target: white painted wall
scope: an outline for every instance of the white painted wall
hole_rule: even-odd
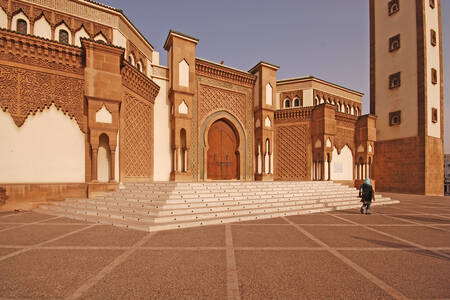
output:
[[[336,147],[334,147],[332,154],[331,171],[331,180],[353,180],[353,158],[351,150],[348,146],[344,146],[342,149],[340,154],[338,155]]]
[[[153,78],[154,82],[160,86],[160,90],[155,100],[154,111],[154,181],[169,181],[171,169],[171,159],[172,153],[170,147],[170,120],[169,116],[170,108],[170,103],[168,97],[168,81],[156,78]]]
[[[272,105],[273,103],[273,98],[272,100],[273,96],[272,91],[273,91],[272,86],[268,83],[266,86],[265,97],[266,95],[266,102],[265,100],[266,105]]]
[[[34,24],[34,35],[37,36],[48,39],[51,39],[51,27],[49,23],[47,21],[44,16],[41,16],[41,18],[37,20]]]
[[[106,135],[101,135],[99,141],[98,158],[97,162],[98,180],[100,182],[108,182],[109,180],[110,168],[110,160],[111,160],[109,148],[108,143],[108,139]]]
[[[178,112],[181,114],[188,114],[188,108],[184,100],[183,100],[181,104],[180,104],[178,108]]]
[[[94,40],[99,41],[104,41],[102,42],[107,43],[107,41],[105,37],[101,34],[100,33],[94,37]]]
[[[4,28],[6,29],[8,24],[7,15],[5,11],[0,7],[0,28]]]
[[[101,109],[96,112],[96,122],[101,123],[107,123],[111,124],[112,122],[112,115],[107,109],[105,105],[103,105]]]
[[[66,30],[68,33],[68,44],[72,44],[72,34],[69,28],[63,23],[56,27],[55,32],[55,40],[58,40],[59,42],[59,34],[60,30]]]
[[[303,92],[303,105],[304,107],[313,106],[313,90],[312,88],[310,89],[304,89]]]
[[[376,64],[375,69],[375,88],[377,124],[377,141],[387,140],[417,136],[418,132],[417,82],[417,42],[416,19],[416,5],[415,1],[407,1],[412,3],[400,5],[400,10],[389,17],[388,12],[387,1],[375,1],[375,60]],[[401,72],[401,87],[389,90],[389,75],[397,72]],[[389,126],[389,112],[397,111],[401,109],[401,124],[396,126]],[[389,53],[389,38],[400,33],[400,49]],[[428,0],[423,5],[428,6]]]
[[[433,10],[427,2],[425,5],[426,22],[425,26],[427,63],[426,69],[427,75],[427,108],[428,130],[428,135],[433,137],[440,138],[441,129],[440,118],[440,73],[439,40],[438,4]],[[437,109],[438,113],[438,123],[432,123],[432,109],[433,107]],[[431,80],[432,75],[431,72],[431,68],[437,69],[437,84],[433,84]],[[436,46],[431,46],[431,37],[430,30],[432,29],[436,31]]]
[[[265,127],[266,127],[270,128],[271,126],[271,121],[269,117],[267,116],[265,119]]]
[[[127,49],[126,44],[127,46],[127,40],[125,36],[118,30],[117,29],[113,29],[113,45],[124,48],[125,50]],[[126,51],[125,52],[126,54]]]
[[[20,12],[12,17],[11,29],[12,31],[16,31],[17,29],[17,22],[19,19],[23,19],[27,24],[27,34],[30,34],[30,23],[28,19],[23,12]]]
[[[84,38],[89,39],[90,37],[89,35],[84,28],[85,27],[81,27],[75,34],[75,46],[81,47],[81,40],[79,39]]]
[[[179,84],[180,86],[189,87],[189,66],[187,62],[183,59],[178,65],[179,65]]]
[[[17,127],[8,112],[0,111],[0,182],[9,183],[81,182],[85,182],[85,137],[75,120],[70,118],[59,111],[52,104],[50,108],[29,117],[21,127]]]

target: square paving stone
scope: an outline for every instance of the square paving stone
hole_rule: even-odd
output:
[[[14,248],[0,248],[0,257],[7,255],[13,252],[21,250],[22,249]]]
[[[347,222],[339,219],[330,215],[320,214],[312,214],[308,215],[303,215],[289,216],[286,218],[296,224],[350,224]]]
[[[192,251],[174,250],[138,250],[129,257],[126,261],[119,265],[101,281],[88,290],[84,299],[202,299],[225,299],[227,291],[226,280],[226,259],[225,250]]]
[[[450,224],[450,218],[442,217],[443,216],[427,215],[428,214],[420,215],[402,215],[398,214],[400,215],[391,215],[394,217],[405,220],[417,223],[424,224]]]
[[[123,252],[119,250],[31,250],[0,262],[0,297],[13,298],[29,298],[50,299],[66,297],[72,293],[88,279],[96,274]]]
[[[16,215],[9,216],[0,218],[0,223],[30,223],[44,220],[46,219],[55,218],[55,216],[48,215],[31,212],[26,212],[28,213],[20,213]]]
[[[225,247],[225,225],[220,225],[216,226],[196,227],[156,232],[144,246],[177,247]]]
[[[26,226],[1,232],[0,237],[0,245],[32,245],[40,243],[57,237],[65,234],[88,226],[86,225],[42,225],[38,226],[30,225]]]
[[[369,299],[390,299],[389,295],[327,251],[236,251],[236,261],[241,299]]]
[[[400,220],[388,217],[380,214],[378,214],[364,215],[361,214],[357,215],[346,215],[340,216],[341,218],[358,223],[359,224],[411,224]]]
[[[235,225],[231,226],[233,242],[233,247],[321,247],[293,226],[283,226],[269,225],[265,226],[257,225],[253,226],[249,225],[244,226]]]
[[[231,223],[234,224],[290,224],[282,218],[278,218],[280,217],[276,218],[260,219],[254,220],[252,220],[240,222]]]
[[[20,225],[12,224],[0,224],[0,231],[5,229],[10,228],[17,226],[21,226]]]
[[[450,298],[450,261],[447,257],[440,256],[434,253],[425,251],[360,251],[356,253],[353,251],[339,251],[344,255],[400,292],[407,297],[415,299],[423,299]]]
[[[373,206],[371,207],[372,213],[379,214],[391,214],[408,213],[408,212],[396,205],[382,205],[380,206]],[[356,214],[360,214],[359,209],[360,208],[356,209]]]
[[[340,227],[326,226],[316,227],[304,226],[303,228],[317,238],[326,244],[331,247],[374,247],[379,248],[390,247],[395,248],[412,247],[407,244],[369,230],[360,226],[338,226]]]
[[[447,231],[421,226],[407,226],[409,227],[391,226],[387,227],[383,226],[380,226],[375,228],[375,229],[389,234],[403,239],[409,241],[428,247],[450,247],[450,233]]]
[[[131,246],[148,234],[148,232],[132,230],[127,229],[110,225],[96,225],[88,229],[56,241],[45,246],[98,246],[96,247],[105,246]]]

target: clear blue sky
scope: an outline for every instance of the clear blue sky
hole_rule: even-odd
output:
[[[277,75],[278,79],[301,76],[312,75],[363,93],[363,113],[369,112],[369,0],[284,0],[280,1],[266,0],[191,0],[187,1],[165,0],[152,1],[144,0],[96,0],[103,3],[122,9],[127,16],[160,53],[160,64],[167,65],[166,51],[162,48],[170,28],[200,39],[197,49],[197,56],[218,62],[224,60],[226,65],[244,70],[248,70],[261,60],[281,66]],[[441,0],[442,10],[444,77],[445,152],[450,154],[450,0]]]

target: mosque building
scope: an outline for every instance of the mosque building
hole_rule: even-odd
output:
[[[294,181],[333,180],[356,186],[366,177],[373,178],[378,190],[427,194],[443,194],[443,97],[440,1],[420,0],[409,6],[401,0],[370,0],[371,56],[371,114],[362,115],[362,93],[311,76],[277,79],[278,66],[262,61],[246,72],[195,56],[199,39],[173,30],[169,31],[164,47],[167,52],[167,66],[159,62],[159,54],[121,10],[89,0],[0,0],[0,191],[11,204],[31,199],[38,201],[89,196],[118,189],[123,182],[236,180],[241,181]],[[416,60],[410,61],[411,52]]]

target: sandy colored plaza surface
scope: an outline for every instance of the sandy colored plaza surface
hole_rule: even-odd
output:
[[[351,210],[262,220],[151,233],[39,214],[32,212],[0,212],[0,298],[51,299],[55,298],[76,299],[325,299],[387,299],[391,298],[434,299],[450,298],[450,197],[434,197],[393,194],[384,194],[401,201],[400,204],[374,207],[372,216],[361,215],[358,210]]]

